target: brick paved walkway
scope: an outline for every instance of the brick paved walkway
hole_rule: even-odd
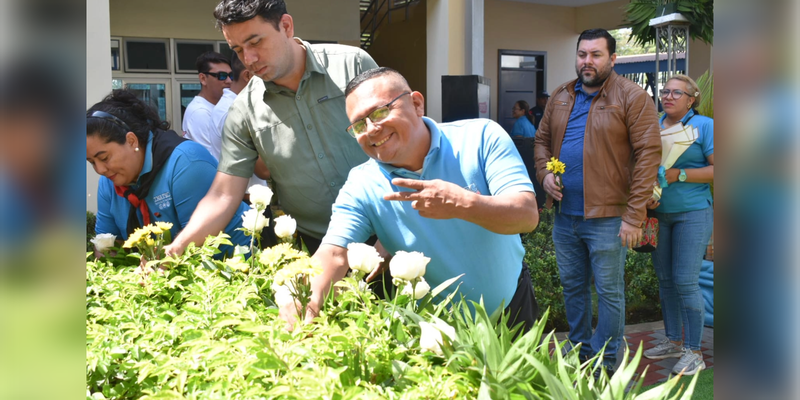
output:
[[[646,323],[634,325],[629,325],[625,327],[625,339],[628,345],[631,358],[634,356],[640,345],[644,346],[644,350],[649,349],[665,337],[663,325],[663,320],[658,322]],[[672,358],[660,360],[651,360],[642,356],[637,370],[637,377],[641,375],[647,367],[643,387],[656,383],[665,381],[668,377],[674,364],[678,362],[678,358]],[[704,354],[704,359],[707,368],[712,368],[714,364],[713,341],[713,328],[705,327],[701,347]],[[566,340],[566,332],[556,333],[558,340]],[[619,360],[623,359],[624,349],[620,348],[618,355]]]

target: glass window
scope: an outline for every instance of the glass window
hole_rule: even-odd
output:
[[[167,52],[167,39],[125,39],[125,59],[126,71],[131,72],[169,72]]]
[[[112,90],[118,89],[122,89],[124,85],[123,84],[123,80],[121,79],[112,79]]]
[[[167,107],[166,100],[166,84],[131,83],[127,85],[128,89],[136,94],[138,98],[142,100],[146,103],[154,107],[158,110],[159,117],[163,120],[167,120],[166,107]]]
[[[120,62],[121,58],[120,39],[111,39],[111,65],[113,71],[118,71],[122,68]]]
[[[536,69],[537,65],[537,61],[536,56],[510,55],[501,55],[501,68],[531,69]]]
[[[186,108],[193,99],[200,91],[202,87],[200,83],[181,83],[180,86],[181,115],[181,121],[183,120],[183,116]]]
[[[194,41],[190,42],[186,41],[176,41],[176,47],[177,59],[176,72],[183,73],[197,73],[196,60],[202,54],[206,52],[215,50],[213,42],[198,42]]]
[[[220,41],[222,42],[218,42],[219,49],[219,53],[231,59],[234,57],[234,53],[227,43],[228,42]]]

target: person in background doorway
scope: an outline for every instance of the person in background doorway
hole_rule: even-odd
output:
[[[530,109],[527,115],[531,115],[533,118],[533,125],[537,130],[544,114],[545,109],[550,96],[548,92],[544,90],[537,92],[536,102],[536,106]]]
[[[710,238],[713,225],[713,200],[710,187],[714,177],[714,126],[713,119],[697,114],[695,110],[700,101],[700,92],[695,81],[685,75],[675,75],[670,78],[660,93],[665,114],[660,119],[662,130],[677,124],[697,127],[699,136],[666,172],[666,179],[669,186],[663,189],[661,199],[657,201],[651,199],[646,206],[655,210],[655,215],[659,222],[658,246],[651,256],[659,282],[661,305],[667,339],[644,352],[644,356],[651,359],[680,358],[671,371],[676,374],[693,375],[706,367],[700,345],[703,334],[705,305],[699,284],[703,256]]]
[[[534,138],[536,130],[535,129],[532,122],[532,118],[529,114],[529,106],[527,102],[523,100],[516,101],[512,109],[512,117],[516,118],[516,122],[514,124],[510,135],[513,137]]]

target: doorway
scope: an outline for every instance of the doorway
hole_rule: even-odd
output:
[[[536,103],[536,93],[541,90],[546,90],[545,84],[546,80],[546,52],[536,51],[506,50],[500,49],[498,56],[499,72],[498,83],[498,102],[497,121],[507,132],[511,131],[515,121],[511,114],[512,108],[517,101],[524,100],[533,108]]]

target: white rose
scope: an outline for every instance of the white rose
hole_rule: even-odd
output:
[[[286,304],[290,304],[294,302],[294,297],[292,296],[290,286],[288,286],[288,283],[283,285],[277,285],[273,283],[272,287],[274,294],[275,303],[280,307]]]
[[[91,241],[94,245],[95,249],[99,252],[102,252],[109,249],[115,245],[115,241],[116,237],[114,234],[107,233],[103,233],[95,236]]]
[[[430,291],[430,287],[428,283],[423,279],[425,278],[420,278],[419,282],[416,283],[416,287],[414,287],[414,283],[412,282],[407,283],[403,288],[401,294],[406,295],[414,295],[415,299],[419,300],[425,296]]]
[[[390,262],[390,269],[392,277],[402,279],[407,281],[411,281],[424,275],[426,271],[426,266],[431,259],[418,252],[412,252],[398,251],[394,256]]]
[[[249,231],[254,232],[252,231],[259,232],[267,225],[269,220],[258,210],[252,208],[242,213],[242,226]]]
[[[265,209],[270,204],[273,193],[271,189],[267,186],[258,184],[251,186],[248,190],[250,197],[250,201],[253,206],[257,208]]]
[[[438,355],[443,355],[441,347],[443,343],[442,333],[448,336],[451,341],[454,341],[456,336],[455,329],[443,321],[437,318],[434,318],[434,323],[429,323],[422,320],[419,324],[421,329],[420,346],[421,349],[433,352]]]
[[[296,230],[297,224],[296,220],[288,215],[282,215],[274,219],[275,223],[275,226],[274,230],[276,235],[280,238],[285,239],[289,238],[293,236]]]
[[[347,247],[348,251],[347,254],[349,266],[352,270],[364,272],[368,274],[375,270],[384,259],[380,257],[378,252],[375,248],[364,243],[350,243]]]

